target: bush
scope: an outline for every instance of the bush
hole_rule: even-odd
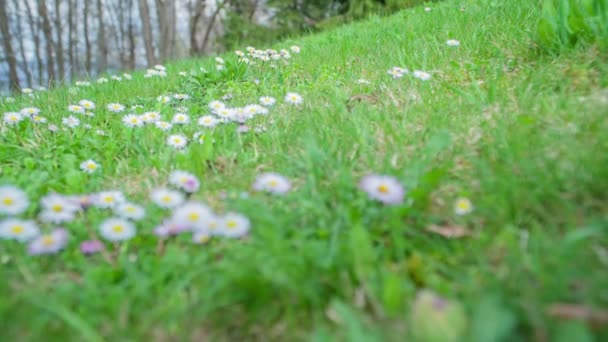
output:
[[[542,16],[539,21],[537,27],[537,41],[542,48],[549,52],[556,53],[575,46],[579,44],[591,44],[596,43],[602,48],[608,47],[608,0],[543,0],[542,7]]]

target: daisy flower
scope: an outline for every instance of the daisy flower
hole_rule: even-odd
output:
[[[138,115],[130,114],[125,116],[122,119],[123,124],[128,127],[130,128],[143,126],[144,122],[143,121]]]
[[[58,131],[59,129],[57,125],[53,124],[49,124],[48,127],[49,131],[53,132],[53,133]]]
[[[150,196],[152,201],[158,206],[164,208],[174,208],[180,206],[184,201],[184,196],[181,192],[174,190],[163,188],[159,188],[152,191]]]
[[[474,208],[473,207],[472,203],[469,199],[465,198],[459,198],[455,201],[454,206],[454,210],[455,214],[461,216],[466,215],[472,212]]]
[[[296,54],[300,53],[300,47],[298,46],[291,46],[290,48],[291,52],[296,53]]]
[[[68,111],[73,112],[71,113],[76,113],[81,114],[85,112],[85,108],[83,106],[77,105],[69,105],[68,107]]]
[[[141,206],[131,203],[122,203],[114,208],[114,213],[118,216],[125,219],[129,219],[135,221],[142,220],[145,216],[145,209]]]
[[[291,186],[290,181],[285,177],[279,174],[275,173],[264,173],[257,176],[255,181],[252,187],[255,191],[264,191],[269,192],[275,194],[285,194],[290,190]]]
[[[225,63],[224,59],[220,57],[216,57],[215,60],[216,63],[219,64],[223,64]]]
[[[208,106],[212,111],[216,112],[225,108],[226,106],[223,102],[215,100],[216,101],[211,101]]]
[[[79,100],[79,105],[83,107],[86,110],[92,110],[96,108],[95,104],[91,101],[84,99],[80,101]]]
[[[96,80],[96,81],[98,84],[107,83],[110,81],[108,79],[104,77],[101,77]]]
[[[365,85],[369,85],[371,82],[365,79],[358,79],[357,82],[357,84]]]
[[[167,131],[171,129],[172,128],[172,124],[164,121],[157,121],[156,123],[155,121],[155,126],[160,129],[164,131]]]
[[[364,177],[363,177],[359,184],[359,187],[368,194],[370,198],[389,205],[394,205],[402,203],[405,195],[405,191],[403,187],[396,178],[390,176],[380,175],[369,175]]]
[[[190,121],[190,119],[188,115],[183,113],[178,113],[174,115],[172,119],[172,123],[177,124],[188,124]]]
[[[211,128],[215,127],[218,123],[218,120],[214,117],[210,115],[205,115],[207,116],[203,116],[198,119],[198,125],[206,127]]]
[[[118,218],[110,218],[101,223],[100,228],[100,235],[105,239],[112,242],[126,241],[132,238],[136,235],[136,229],[134,225],[130,222],[124,219]]]
[[[191,97],[190,96],[186,94],[182,94],[178,93],[179,94],[174,94],[173,97],[178,100],[187,100]]]
[[[29,88],[23,88],[22,87],[21,92],[24,94],[28,95],[33,93],[33,89]]]
[[[143,121],[147,123],[151,123],[158,122],[161,118],[160,113],[158,112],[144,112],[141,117]]]
[[[397,79],[402,77],[407,73],[407,69],[406,69],[399,67],[394,67],[390,69],[387,72],[392,78]]]
[[[15,112],[5,112],[3,116],[3,121],[8,124],[11,125],[15,125],[23,120],[23,117],[21,113]]]
[[[182,190],[188,193],[192,193],[197,191],[199,189],[200,183],[197,177],[190,173],[185,171],[177,170],[172,172],[169,176],[169,183]]]
[[[125,197],[123,193],[119,191],[115,190],[109,191],[104,191],[97,194],[94,197],[93,204],[99,208],[112,208],[116,206],[125,202]]]
[[[107,105],[107,109],[112,112],[119,113],[117,112],[122,112],[125,110],[125,106],[121,105],[123,104],[115,103],[111,103]]]
[[[101,251],[105,248],[102,242],[98,240],[86,240],[88,241],[83,241],[80,245],[80,250],[83,254],[88,255],[90,255]]]
[[[161,71],[166,71],[166,68],[162,65],[158,64],[154,66],[154,69]]]
[[[424,10],[426,12],[430,12],[432,9],[429,7],[425,7]]]
[[[70,128],[74,128],[78,126],[80,124],[80,120],[74,116],[70,116],[66,118],[64,118],[62,119],[62,123],[68,127]]]
[[[100,129],[97,129],[96,132],[96,134],[100,136],[105,136],[106,134],[104,133],[106,132]]]
[[[171,101],[171,97],[167,96],[162,96],[162,95],[157,97],[157,100],[163,104],[165,104]]]
[[[423,81],[427,81],[431,79],[431,74],[428,74],[430,73],[423,71],[417,70],[413,72],[413,76]]]
[[[298,105],[302,103],[303,101],[303,100],[302,96],[296,93],[290,92],[286,94],[285,99],[286,102],[291,104]]]
[[[56,229],[49,234],[40,235],[30,242],[28,246],[28,254],[32,255],[53,254],[57,253],[63,249],[67,244],[69,236],[68,231],[62,228],[58,228],[60,229]]]
[[[188,73],[184,71],[180,71],[179,73],[178,71],[178,75],[183,77],[187,77],[188,75]]]
[[[193,242],[196,244],[203,244],[207,243],[210,239],[211,237],[208,233],[202,232],[198,232],[198,231],[193,233]]]
[[[40,113],[40,109],[35,107],[27,107],[22,109],[21,109],[20,113],[23,115],[28,116],[38,115]]]
[[[125,73],[121,76],[126,80],[132,80],[132,75],[127,73]]]
[[[167,144],[172,147],[179,149],[183,148],[187,145],[188,141],[188,140],[185,136],[178,134],[174,134],[176,135],[170,135],[167,139]]]
[[[0,222],[0,238],[8,240],[16,240],[20,242],[26,242],[34,238],[39,235],[40,231],[38,227],[34,221],[28,220],[23,220],[15,218],[10,218]]]
[[[83,172],[91,174],[93,173],[100,167],[98,163],[91,159],[84,161],[80,164],[80,168]]]
[[[170,221],[189,230],[197,230],[201,231],[203,228],[207,219],[213,215],[213,214],[210,208],[203,204],[195,202],[191,202],[185,204],[174,211]]]
[[[153,234],[161,238],[168,238],[166,237],[177,235],[184,232],[189,230],[186,227],[179,225],[169,220],[167,220],[158,226],[153,230]]]
[[[57,194],[50,194],[43,197],[40,202],[41,202],[42,211],[40,215],[40,219],[45,222],[49,222],[58,224],[71,221],[75,218],[75,214],[81,209],[81,206],[75,202],[70,200],[64,196]]]
[[[222,71],[220,70],[225,70],[225,66],[222,64],[216,64],[215,68],[217,69],[215,70]]]
[[[113,80],[117,81],[121,81],[122,79],[121,77],[116,75],[112,75],[111,78]]]
[[[11,215],[18,215],[22,213],[27,209],[29,205],[29,201],[26,193],[22,190],[14,186],[10,185],[0,186],[0,214]]]
[[[193,140],[197,141],[200,144],[204,144],[206,137],[206,136],[205,132],[197,132],[193,134]],[[212,139],[212,143],[215,143],[215,139]]]
[[[447,40],[446,43],[447,45],[452,47],[456,47],[460,45],[460,41],[453,39],[449,39],[451,40]]]
[[[32,122],[37,123],[35,124],[46,123],[47,121],[48,120],[44,117],[39,115],[33,115],[31,118]]]
[[[239,237],[243,236],[247,234],[250,228],[250,222],[248,218],[240,214],[236,213],[228,213],[221,219],[221,225],[219,230],[219,234],[223,236],[230,237]]]

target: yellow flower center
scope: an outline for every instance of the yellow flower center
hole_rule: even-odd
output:
[[[467,210],[471,207],[470,206],[468,202],[466,201],[459,201],[457,204],[457,205],[460,209]]]
[[[137,118],[131,118],[131,123],[135,124],[139,121],[138,120]]]
[[[209,229],[213,230],[217,228],[217,222],[210,222],[208,225]]]
[[[209,241],[210,237],[207,235],[200,235],[198,238],[198,242],[200,243],[204,243],[208,241]]]
[[[16,225],[12,227],[11,230],[12,233],[18,235],[23,233],[25,229],[24,228],[24,227],[20,225]]]
[[[42,236],[42,244],[45,246],[50,246],[54,244],[55,243],[55,239],[51,236],[46,235],[48,236]]]
[[[274,187],[278,186],[278,184],[277,180],[273,180],[275,179],[269,181],[269,185],[274,188]]]
[[[63,206],[59,204],[56,204],[51,207],[52,211],[53,211],[57,213],[62,211],[63,210]]]
[[[188,219],[191,221],[197,221],[200,217],[201,216],[197,213],[191,213],[188,215]]]
[[[126,208],[126,212],[130,213],[134,213],[135,211],[135,207],[129,206]]]
[[[161,199],[164,203],[170,203],[172,198],[170,198],[172,197],[168,195],[164,195]]]
[[[229,220],[226,225],[228,229],[233,229],[237,227],[237,222],[234,220]]]
[[[385,194],[389,192],[389,188],[386,184],[382,184],[378,186],[377,190],[381,193]]]
[[[105,196],[103,199],[104,202],[107,203],[112,203],[114,200],[115,199],[111,196]]]
[[[18,117],[15,115],[11,116],[9,118],[10,121],[18,121]]]
[[[8,206],[13,204],[14,202],[14,200],[12,198],[6,197],[2,199],[2,202],[3,204]]]
[[[112,227],[113,232],[118,233],[120,233],[124,231],[124,227],[121,225],[116,225]]]

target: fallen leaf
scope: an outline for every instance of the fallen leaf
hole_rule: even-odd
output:
[[[437,234],[449,239],[456,238],[460,238],[471,235],[471,232],[466,228],[462,226],[451,224],[447,224],[445,225],[432,225],[427,228],[427,231]]]
[[[602,326],[608,324],[608,310],[593,310],[593,309],[581,304],[557,303],[551,305],[547,310],[548,315],[558,319],[571,320],[583,320],[597,326]]]

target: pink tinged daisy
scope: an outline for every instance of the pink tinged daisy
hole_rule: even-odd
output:
[[[16,112],[5,112],[3,116],[3,120],[6,124],[11,125],[15,125],[22,121],[24,116],[20,113]]]
[[[446,44],[451,47],[456,47],[460,45],[460,41],[453,39],[449,39],[451,40],[447,40]]]
[[[27,209],[29,205],[29,201],[26,193],[22,190],[14,186],[10,185],[0,186],[0,214],[9,215],[18,215],[23,213]]]
[[[472,203],[469,199],[465,198],[459,198],[455,201],[454,206],[454,210],[455,214],[461,216],[466,215],[472,212],[474,208]]]
[[[139,127],[143,126],[144,122],[142,120],[138,115],[130,114],[128,115],[127,115],[122,118],[123,124],[127,127],[131,128],[135,127]]]
[[[276,99],[272,97],[268,96],[264,96],[260,97],[259,101],[261,105],[269,107],[273,106],[276,102]]]
[[[288,92],[285,97],[285,101],[290,104],[297,105],[299,105],[303,103],[303,99],[301,95],[298,94],[293,92]]]
[[[64,118],[62,120],[62,124],[70,128],[74,128],[80,125],[80,120],[77,118],[73,116],[68,116],[70,117]]]
[[[100,228],[100,233],[101,237],[108,241],[115,242],[126,241],[132,239],[136,234],[136,229],[134,225],[130,222],[124,219],[118,218],[110,218],[101,223]]]
[[[53,132],[53,133],[58,131],[59,129],[57,125],[53,124],[49,124],[48,127],[49,131]]]
[[[67,110],[73,113],[82,114],[85,112],[85,108],[79,105],[69,105]]]
[[[129,219],[135,221],[142,220],[145,216],[145,209],[141,206],[131,203],[122,203],[114,207],[114,213],[118,216],[125,219]]]
[[[228,213],[221,219],[221,225],[219,231],[219,235],[227,237],[236,238],[241,237],[245,235],[249,232],[250,228],[250,222],[248,218],[243,215],[236,213]]]
[[[40,113],[40,109],[35,107],[27,107],[22,109],[21,109],[20,113],[25,116],[30,116],[37,115]]]
[[[172,222],[189,230],[202,230],[205,226],[208,219],[213,216],[213,214],[210,208],[203,204],[195,202],[190,202],[181,206],[174,210],[171,220]]]
[[[125,110],[125,106],[121,105],[123,104],[115,103],[111,103],[107,105],[107,109],[111,112],[116,112],[114,113],[122,112]]]
[[[41,203],[42,211],[39,216],[40,220],[46,222],[54,223],[56,224],[73,221],[77,212],[81,209],[81,206],[77,203],[59,194],[49,194],[41,199]]]
[[[192,193],[198,190],[200,186],[200,183],[196,176],[186,171],[177,170],[172,172],[169,176],[169,183],[178,188],[188,193]]]
[[[218,121],[215,117],[210,115],[205,115],[207,116],[203,116],[198,119],[198,125],[205,127],[211,128],[215,127],[218,123]]]
[[[188,124],[190,121],[190,119],[188,115],[183,113],[178,113],[173,116],[172,121],[173,124]]]
[[[163,131],[167,131],[171,129],[173,126],[172,124],[164,121],[157,121],[156,123],[155,121],[155,126]]]
[[[126,202],[125,196],[122,192],[115,190],[108,191],[104,191],[96,194],[93,198],[93,203],[96,207],[104,209],[107,208],[113,208],[118,205]]]
[[[83,107],[87,111],[95,109],[96,107],[94,103],[94,102],[84,99],[86,100],[83,100],[79,101],[79,105]]]
[[[95,160],[90,159],[89,160],[83,161],[80,165],[80,169],[84,172],[90,174],[94,173],[96,171],[100,168],[99,164],[94,161]]]
[[[167,220],[153,230],[153,234],[161,238],[165,238],[183,233],[184,232],[189,231],[187,227],[179,225],[174,222]]]
[[[188,142],[188,140],[185,136],[177,134],[175,135],[170,135],[167,139],[167,143],[168,145],[177,149],[181,149],[185,147]]]
[[[400,204],[404,201],[405,192],[404,188],[397,179],[391,176],[379,175],[370,175],[363,177],[359,184],[359,187],[368,194],[370,198],[381,202],[388,205],[395,205]]]
[[[398,67],[394,67],[390,69],[389,69],[387,73],[393,78],[396,79],[403,77],[404,75],[408,73],[408,70],[404,68]]]
[[[15,240],[21,242],[25,242],[29,241],[33,239],[40,234],[40,230],[34,221],[28,220],[23,220],[14,218],[10,218],[0,222],[0,238],[8,240]]]
[[[28,246],[28,253],[32,255],[55,254],[62,250],[67,244],[69,238],[69,234],[64,228],[59,228],[54,230],[49,234],[40,235],[30,242]]]
[[[290,190],[291,186],[290,181],[285,177],[279,174],[275,173],[266,173],[258,175],[253,185],[253,189],[256,191],[263,191],[275,194],[285,194]]]
[[[88,241],[83,241],[80,245],[80,250],[83,254],[88,255],[94,254],[100,252],[105,248],[102,242],[98,240],[86,240]]]
[[[170,209],[175,208],[179,206],[184,203],[184,196],[181,192],[174,190],[163,188],[159,188],[152,191],[150,196],[152,201],[158,206],[162,208],[166,208]]]
[[[431,79],[431,74],[428,74],[430,73],[423,71],[417,70],[413,72],[413,76],[423,81],[427,81]]]

